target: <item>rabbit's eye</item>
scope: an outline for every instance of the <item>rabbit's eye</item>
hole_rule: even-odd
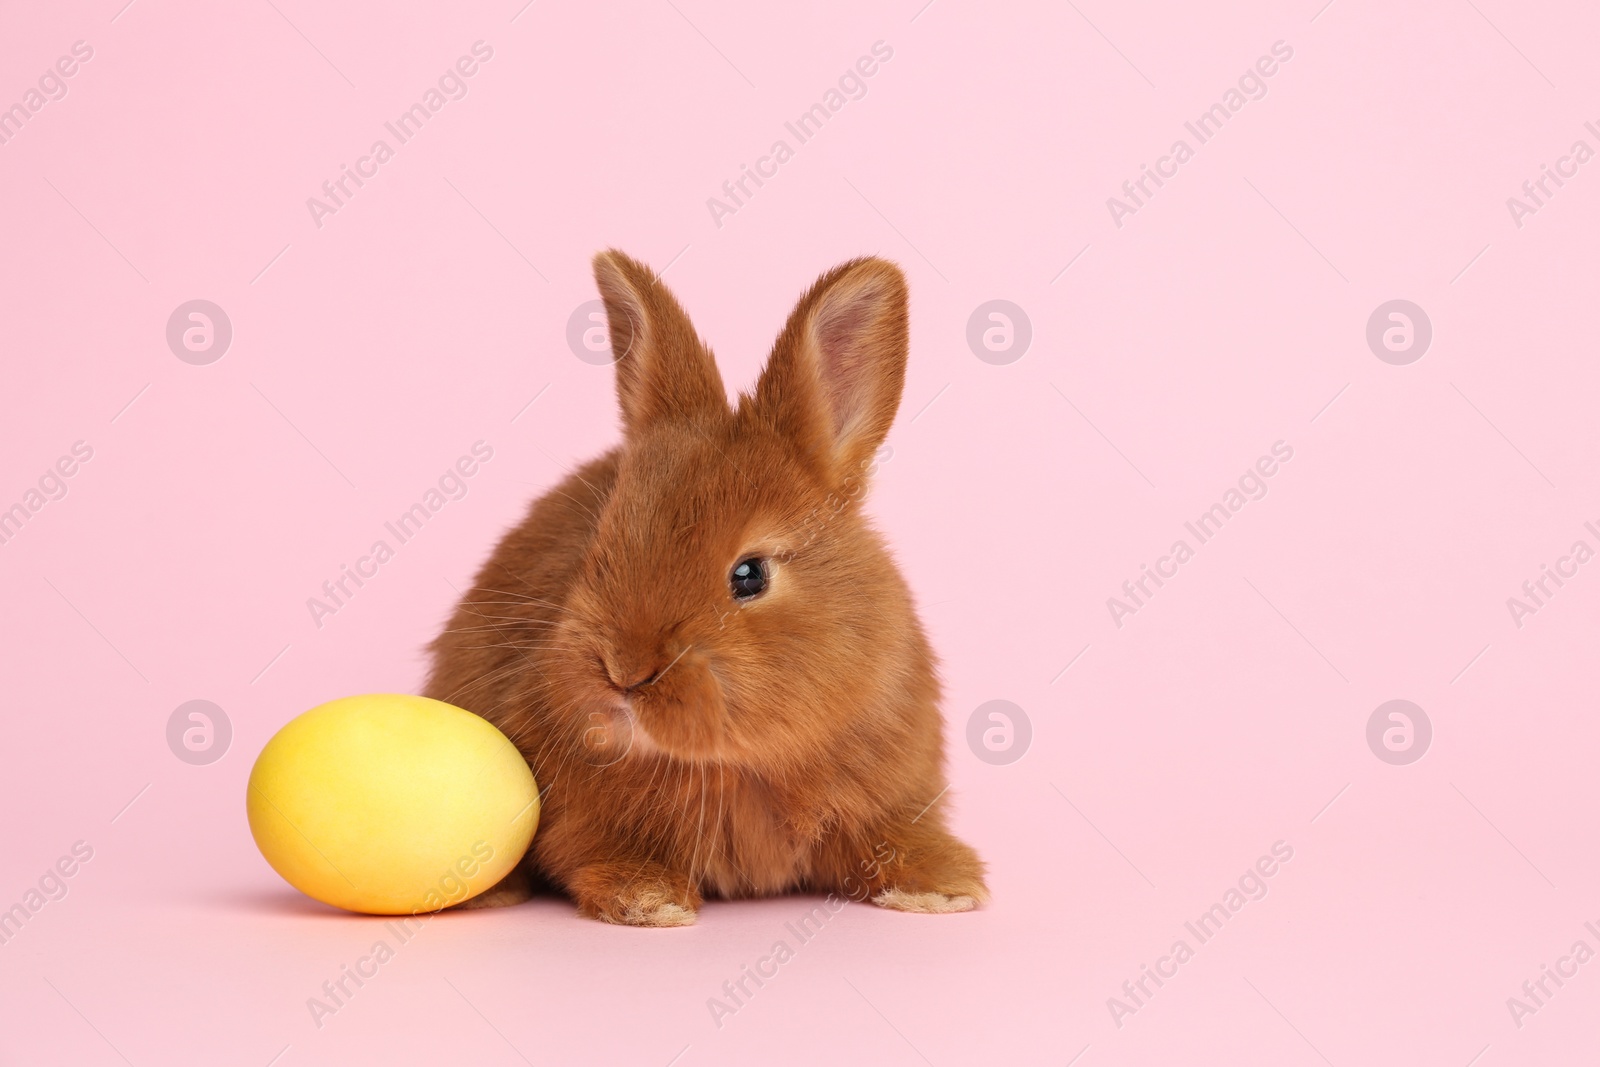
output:
[[[756,556],[742,561],[735,566],[730,577],[730,585],[733,596],[739,600],[749,600],[761,594],[767,587],[769,579],[765,562]]]

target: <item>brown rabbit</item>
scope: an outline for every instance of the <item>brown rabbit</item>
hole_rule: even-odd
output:
[[[908,343],[907,288],[901,270],[880,258],[857,259],[827,272],[797,303],[754,390],[731,409],[715,362],[674,297],[647,267],[614,250],[593,261],[608,320],[625,435],[622,445],[583,466],[537,502],[495,550],[432,648],[434,663],[425,694],[472,710],[494,723],[521,748],[545,793],[540,827],[522,870],[479,899],[488,906],[526,898],[528,878],[542,876],[572,895],[582,914],[614,923],[669,927],[693,922],[703,896],[752,897],[802,890],[836,893],[907,911],[961,912],[988,898],[980,859],[945,828],[942,722],[934,663],[904,580],[858,506],[901,397]]]

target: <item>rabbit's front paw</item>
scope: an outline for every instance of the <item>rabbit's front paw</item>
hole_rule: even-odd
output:
[[[871,898],[874,904],[900,911],[935,914],[970,911],[977,907],[978,900],[975,896],[964,894],[953,895],[932,891],[912,891],[896,888],[886,888]]]
[[[971,911],[989,899],[981,861],[970,847],[931,821],[886,833],[878,846],[872,850],[872,860],[857,865],[874,904],[899,911],[933,914],[942,914]],[[846,884],[847,891],[864,883],[853,876]],[[869,894],[859,892],[853,899],[862,899]]]
[[[583,868],[572,878],[571,889],[582,915],[615,924],[644,927],[669,927],[690,925],[696,920],[700,897],[685,877],[653,862],[638,863],[608,863]]]

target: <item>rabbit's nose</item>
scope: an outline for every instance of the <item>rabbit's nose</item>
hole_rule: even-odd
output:
[[[632,656],[624,656],[614,659],[606,658],[605,665],[607,678],[613,687],[626,693],[634,691],[648,684],[657,677],[666,661],[657,656],[639,654]]]
[[[690,646],[684,646],[680,649],[665,648],[653,654],[642,652],[613,666],[608,666],[608,673],[613,684],[628,694],[655,683],[673,667],[690,650]]]
[[[625,690],[630,691],[651,683],[660,671],[653,669],[644,672],[638,672],[633,680],[625,682],[620,686]]]

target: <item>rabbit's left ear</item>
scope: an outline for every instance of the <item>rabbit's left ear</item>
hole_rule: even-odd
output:
[[[908,301],[906,280],[896,265],[874,257],[845,263],[822,276],[799,301],[777,343],[756,388],[755,407],[761,417],[798,445],[830,483],[840,484],[864,471],[889,431],[902,396],[908,345]]]
[[[647,266],[618,251],[610,250],[595,255],[592,268],[606,310],[609,336],[615,360],[617,392],[626,430],[632,434],[662,420],[699,420],[729,413],[726,393],[712,355],[702,343],[687,316],[669,290]]]

